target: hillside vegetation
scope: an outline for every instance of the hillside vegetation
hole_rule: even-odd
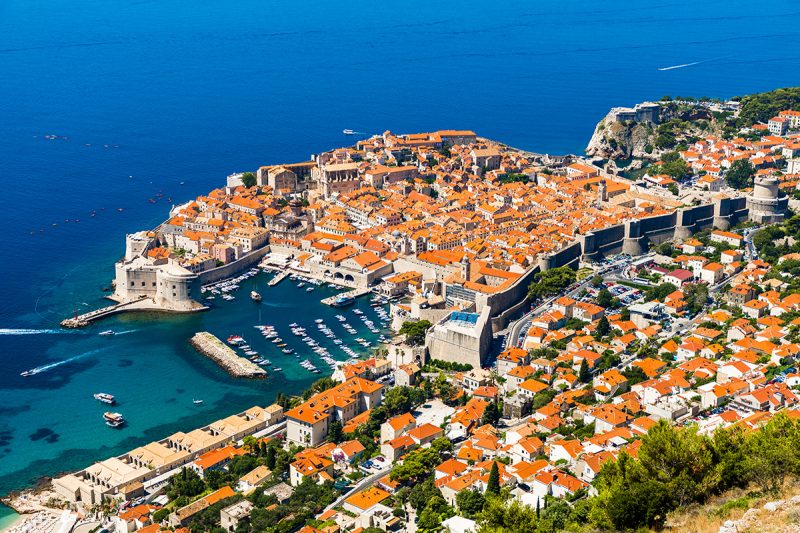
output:
[[[760,122],[764,123],[784,109],[800,109],[800,86],[733,98],[742,104],[737,115],[730,111],[715,110],[713,104],[721,102],[709,98],[677,97],[664,96],[659,102],[661,106],[660,122],[657,126],[648,123],[616,122],[610,113],[598,124],[586,150],[587,155],[617,160],[640,159],[657,161],[663,153],[673,150],[685,150],[688,145],[705,136],[716,135],[726,139],[731,139],[741,134],[741,130]]]
[[[499,532],[608,531],[631,531],[643,528],[662,529],[673,511],[709,503],[729,490],[752,491],[748,499],[732,505],[747,507],[761,496],[776,497],[786,489],[789,480],[800,475],[800,421],[783,413],[778,413],[759,430],[747,431],[740,427],[719,430],[710,436],[698,434],[694,426],[676,428],[662,420],[643,437],[636,458],[622,452],[616,461],[607,461],[594,485],[598,496],[578,500],[571,505],[563,500],[550,500],[545,509],[537,510],[502,501],[502,494],[485,506],[479,518],[479,533]]]

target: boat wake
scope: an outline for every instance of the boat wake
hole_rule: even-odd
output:
[[[94,349],[64,360],[54,362],[39,366],[24,372],[23,375],[28,376],[45,372],[66,364],[83,358],[87,356],[92,355],[101,351],[100,349]]]
[[[671,66],[659,68],[656,70],[662,71],[666,71],[683,68],[692,66],[700,64],[706,62],[704,61],[696,61],[698,62],[694,62],[683,64]]]
[[[128,330],[117,332],[115,332],[115,336],[116,336],[133,333],[139,331],[138,329],[131,329],[133,330]]]
[[[27,335],[50,334],[61,334],[68,333],[67,331],[58,329],[26,329],[4,328],[0,328],[0,335]]]

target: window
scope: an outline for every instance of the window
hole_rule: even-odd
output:
[[[141,287],[142,286],[144,287],[146,284],[143,280],[141,283]]]

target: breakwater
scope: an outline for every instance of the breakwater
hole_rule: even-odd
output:
[[[264,369],[247,359],[236,354],[236,352],[222,342],[219,338],[208,332],[198,332],[189,341],[194,348],[201,353],[214,361],[233,377],[253,378],[258,379],[266,377],[267,373]]]

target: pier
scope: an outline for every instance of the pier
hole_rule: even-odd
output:
[[[93,322],[121,312],[137,311],[142,312],[189,312],[206,311],[208,307],[193,301],[193,308],[186,311],[176,311],[157,304],[153,299],[146,296],[144,296],[136,300],[121,302],[63,320],[60,324],[62,327],[71,329],[80,328],[88,326]]]
[[[233,377],[253,378],[257,379],[266,377],[267,373],[264,369],[247,359],[238,355],[235,351],[225,344],[219,338],[208,332],[198,332],[189,341],[191,345],[201,353],[213,360]]]
[[[141,306],[141,300],[137,301],[118,303],[66,319],[61,321],[60,325],[65,328],[78,328],[85,327],[91,324],[92,322],[123,311],[131,309],[136,309]],[[134,305],[139,303],[139,307]]]
[[[271,287],[276,285],[282,281],[291,274],[287,271],[283,271],[277,275],[266,284]]]
[[[343,297],[347,297],[356,298],[367,294],[371,292],[370,289],[360,288],[361,289],[356,289],[343,293],[338,294],[327,298],[322,299],[321,302],[326,305],[331,305],[339,298]]]

